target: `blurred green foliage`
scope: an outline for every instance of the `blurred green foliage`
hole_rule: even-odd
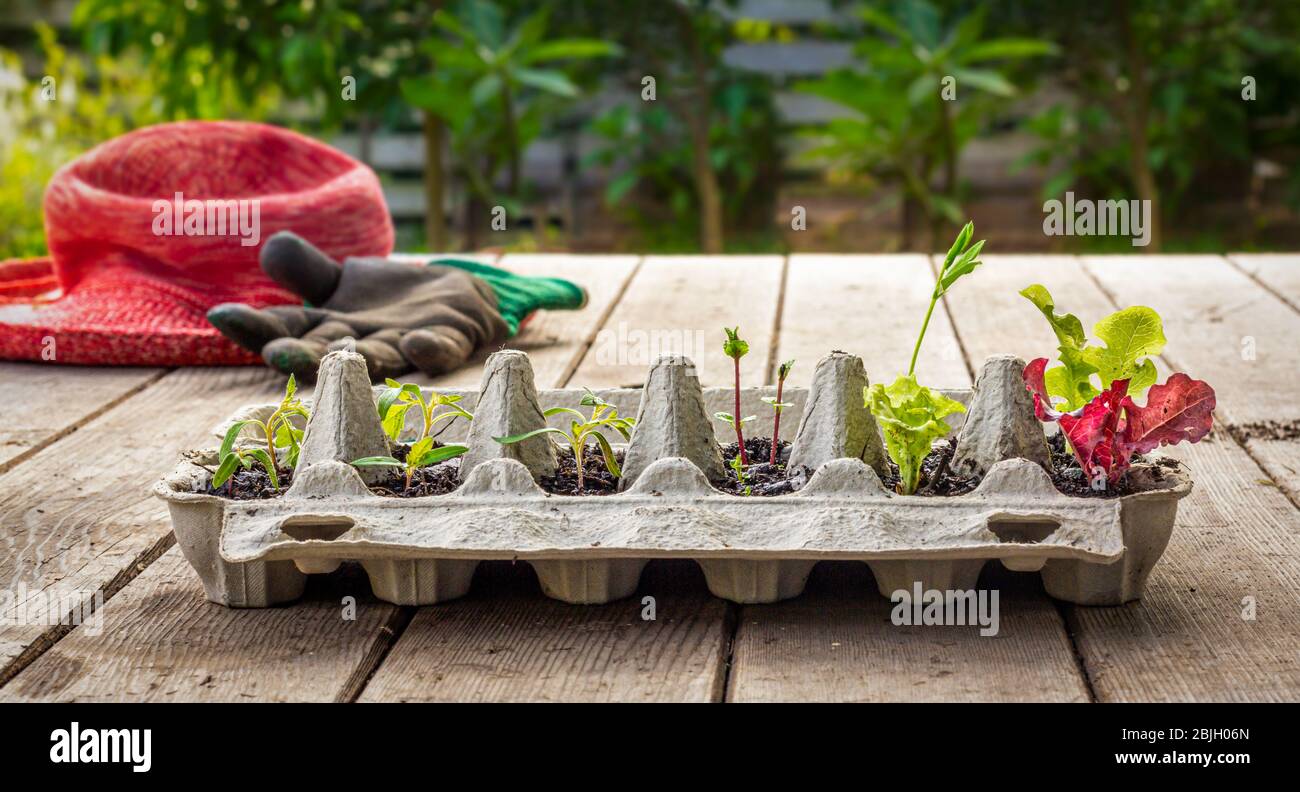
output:
[[[1042,190],[1044,197],[1060,197],[1067,189],[1084,190],[1095,197],[1151,199],[1157,222],[1151,249],[1160,249],[1162,224],[1183,213],[1188,199],[1203,200],[1209,191],[1247,196],[1256,191],[1254,164],[1264,158],[1290,168],[1290,199],[1300,205],[1300,119],[1296,113],[1295,87],[1300,84],[1300,3],[1265,0],[1128,0],[1124,2],[1064,4],[1049,9],[1023,10],[1016,26],[1052,35],[1071,56],[1052,76],[1068,97],[1031,118],[1027,127],[1042,139],[1042,146],[1026,160],[1053,171]]]
[[[804,36],[852,41],[857,64],[792,86],[846,108],[846,117],[797,131],[802,160],[822,165],[830,187],[902,202],[905,248],[925,248],[982,198],[964,181],[957,163],[970,141],[1019,128],[1041,141],[1022,163],[1044,172],[1043,199],[1072,190],[1092,198],[1147,198],[1167,228],[1157,228],[1152,248],[1252,247],[1274,227],[1295,228],[1300,201],[1300,118],[1294,92],[1300,81],[1300,3],[1271,0],[1104,0],[1088,3],[1024,3],[1017,0],[831,0],[833,9],[852,11],[848,19],[805,24],[743,18],[738,0],[619,3],[561,0],[80,0],[72,21],[86,54],[67,53],[49,28],[38,28],[28,64],[0,51],[0,257],[42,253],[41,194],[54,169],[98,142],[140,125],[168,119],[229,117],[275,121],[323,136],[347,124],[365,144],[372,129],[423,130],[426,152],[448,150],[453,178],[465,188],[466,229],[487,224],[473,212],[497,203],[513,214],[541,198],[522,180],[520,159],[532,141],[563,138],[567,157],[579,136],[598,145],[580,164],[610,175],[601,198],[633,228],[641,249],[687,251],[780,248],[785,227],[775,209],[793,135],[776,110],[783,79],[730,67],[722,55],[734,43],[793,42]],[[445,206],[441,173],[425,168],[427,206]],[[563,244],[542,226],[528,244],[547,248]],[[58,100],[44,101],[40,77],[52,76]],[[1103,249],[1114,240],[1081,237],[1069,244]],[[657,79],[657,97],[643,96],[646,75]]]
[[[931,246],[944,237],[940,222],[956,223],[964,216],[958,168],[959,153],[970,140],[987,130],[1006,100],[1020,93],[1002,64],[1058,53],[1053,43],[1028,37],[999,37],[986,34],[987,12],[980,7],[961,16],[945,15],[929,0],[897,0],[883,6],[861,6],[856,10],[868,27],[854,48],[859,64],[798,85],[797,89],[849,108],[855,114],[806,131],[818,143],[804,155],[866,179],[868,184],[884,182],[897,186],[904,198],[904,247],[912,248],[917,223],[930,232]]]
[[[39,57],[39,80],[29,80],[16,53],[0,50],[0,259],[43,255],[45,251],[42,204],[45,185],[57,169],[82,152],[107,139],[160,119],[161,108],[143,77],[143,67],[135,60],[73,55],[60,45],[53,30],[44,24],[36,27]]]
[[[511,214],[518,212],[522,188],[521,161],[524,148],[541,134],[547,119],[558,117],[566,102],[581,94],[566,66],[573,61],[617,55],[619,47],[597,39],[547,37],[551,14],[545,7],[511,24],[502,6],[482,0],[468,0],[457,5],[455,13],[439,9],[432,20],[448,37],[430,37],[420,46],[437,63],[430,73],[402,80],[401,91],[409,105],[433,113],[444,121],[452,133],[453,162],[472,192],[484,202],[503,205]],[[497,174],[504,167],[507,177],[504,193],[497,188]]]

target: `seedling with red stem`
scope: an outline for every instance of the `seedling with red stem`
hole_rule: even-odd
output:
[[[734,409],[731,422],[736,432],[740,458],[743,465],[749,464],[741,426],[745,419],[740,418],[741,412],[740,367],[740,358],[749,352],[749,344],[738,337],[738,326],[734,328],[724,328],[727,337],[723,345],[724,353],[734,361]]]

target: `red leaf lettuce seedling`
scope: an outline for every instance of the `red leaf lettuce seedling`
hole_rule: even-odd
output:
[[[918,383],[914,374],[920,347],[936,304],[962,276],[969,274],[982,263],[978,258],[984,244],[982,240],[972,245],[973,223],[967,222],[947,254],[935,284],[927,311],[916,342],[907,374],[899,377],[888,388],[882,384],[871,385],[864,393],[865,403],[881,426],[889,455],[899,469],[898,491],[905,495],[914,493],[919,485],[922,463],[931,450],[933,442],[947,435],[952,429],[943,419],[952,414],[966,411],[962,404]]]
[[[634,425],[634,419],[619,416],[613,405],[601,399],[588,388],[580,401],[580,406],[592,408],[590,417],[571,407],[556,407],[544,411],[543,415],[548,418],[560,414],[570,414],[577,417],[571,421],[568,432],[551,426],[513,435],[493,438],[496,442],[506,445],[520,442],[539,435],[548,434],[558,435],[566,441],[574,456],[577,472],[577,483],[580,493],[584,486],[584,452],[587,441],[592,438],[600,449],[607,471],[616,478],[621,477],[621,469],[616,459],[611,445],[601,429],[609,428],[619,432],[626,440],[630,439],[630,431]]]
[[[296,397],[296,379],[290,374],[282,401],[269,417],[264,421],[253,419],[234,422],[226,432],[218,455],[219,463],[211,484],[214,489],[226,483],[240,467],[250,470],[255,463],[260,464],[267,473],[274,489],[279,490],[278,459],[277,448],[287,451],[284,461],[285,466],[292,469],[297,463],[303,432],[289,420],[294,416],[309,420],[310,414]],[[259,428],[265,440],[265,447],[236,448],[236,438],[247,427]]]
[[[1128,395],[1139,396],[1157,381],[1156,364],[1151,358],[1162,351],[1166,343],[1160,316],[1147,306],[1131,306],[1105,317],[1094,326],[1093,331],[1106,346],[1089,345],[1079,318],[1071,314],[1056,314],[1054,298],[1044,286],[1034,283],[1019,293],[1030,300],[1047,319],[1057,338],[1060,366],[1045,371],[1046,393],[1064,400],[1066,411],[1079,410],[1120,379],[1128,379]],[[1094,374],[1100,381],[1100,389],[1093,384]]]
[[[1051,296],[1041,285],[1032,285],[1021,292],[1043,312],[1059,338],[1062,365],[1048,370],[1048,358],[1033,359],[1024,369],[1024,382],[1034,397],[1035,413],[1042,422],[1058,422],[1085,475],[1097,490],[1117,483],[1129,468],[1133,455],[1148,452],[1161,445],[1200,441],[1211,430],[1216,397],[1210,385],[1181,373],[1173,374],[1164,385],[1156,385],[1156,363],[1147,355],[1157,355],[1165,343],[1160,317],[1153,309],[1143,306],[1128,307],[1103,319],[1093,329],[1106,347],[1088,346],[1079,321],[1074,315],[1057,315]],[[1147,390],[1147,406],[1139,407],[1133,399]],[[1099,391],[1092,381],[1094,373],[1102,385]],[[1064,400],[1054,405],[1053,397]]]

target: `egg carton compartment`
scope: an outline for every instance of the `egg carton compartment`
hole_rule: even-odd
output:
[[[733,428],[711,416],[734,407],[731,388],[701,388],[689,358],[664,357],[651,368],[644,388],[603,389],[595,393],[638,421],[625,452],[618,494],[577,496],[547,494],[536,482],[556,469],[555,446],[545,435],[507,446],[490,439],[541,427],[546,407],[575,405],[583,390],[537,390],[526,354],[504,350],[488,359],[479,391],[454,391],[476,418],[454,422],[438,440],[466,443],[457,490],[444,495],[391,499],[370,492],[377,471],[352,467],[348,461],[389,452],[362,357],[338,351],[323,359],[297,471],[283,496],[261,500],[233,500],[203,493],[217,459],[215,450],[192,451],[154,490],[168,504],[179,545],[203,582],[208,599],[234,607],[261,607],[295,600],[302,592],[307,574],[328,573],[347,560],[362,564],[378,598],[404,605],[431,605],[465,595],[479,561],[495,559],[523,560],[534,567],[545,595],[570,603],[599,604],[634,593],[644,564],[654,558],[690,558],[699,564],[714,595],[740,603],[769,603],[799,595],[817,560],[860,560],[870,565],[882,595],[920,583],[924,589],[973,589],[984,564],[996,559],[1012,570],[1040,573],[1050,596],[1084,605],[1113,605],[1137,599],[1172,532],[1178,500],[1190,491],[1191,481],[1179,463],[1157,460],[1136,464],[1129,474],[1134,493],[1115,498],[1074,497],[1058,492],[1044,467],[1050,464],[1044,432],[1020,380],[1021,362],[1006,355],[989,359],[972,391],[948,393],[969,405],[968,414],[951,416],[959,445],[952,467],[981,479],[975,490],[960,496],[900,496],[880,484],[889,471],[881,435],[861,396],[868,379],[860,358],[835,352],[819,362],[810,388],[785,388],[782,426],[797,426],[786,462],[813,471],[801,490],[773,497],[741,497],[716,489],[726,472],[719,444],[735,438]],[[769,387],[742,390],[742,414],[771,415]],[[231,420],[269,414],[273,404],[242,408]]]

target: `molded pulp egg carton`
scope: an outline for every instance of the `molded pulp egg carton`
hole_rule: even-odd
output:
[[[860,560],[870,565],[882,595],[901,589],[973,589],[984,563],[996,559],[1014,571],[1040,571],[1048,594],[1077,604],[1112,605],[1137,599],[1172,532],[1178,500],[1191,490],[1186,471],[1175,462],[1136,464],[1129,475],[1140,491],[1117,499],[1069,497],[1056,490],[1043,466],[1050,464],[1045,436],[1020,377],[1024,363],[1008,355],[988,359],[973,390],[949,394],[968,404],[968,413],[948,420],[960,424],[955,470],[983,477],[975,491],[959,496],[899,496],[880,484],[888,463],[876,422],[862,402],[867,378],[861,359],[836,351],[818,363],[810,389],[786,388],[783,426],[797,427],[787,460],[789,469],[812,471],[802,489],[775,497],[729,495],[710,486],[725,476],[719,444],[735,434],[712,413],[733,408],[731,388],[702,389],[688,358],[664,357],[651,368],[644,388],[596,391],[638,422],[626,451],[619,493],[601,497],[546,494],[535,480],[556,470],[556,446],[545,435],[505,447],[490,438],[539,428],[545,407],[577,404],[582,390],[537,391],[526,353],[502,350],[487,360],[479,392],[459,392],[474,421],[456,420],[440,440],[470,446],[460,461],[461,485],[450,494],[411,498],[381,497],[367,488],[389,469],[351,467],[349,460],[389,453],[363,357],[341,350],[324,358],[296,473],[284,496],[266,500],[238,501],[202,494],[217,460],[215,450],[190,452],[154,492],[168,503],[178,542],[213,601],[236,607],[262,607],[293,600],[303,592],[306,575],[333,571],[345,559],[362,563],[379,598],[403,605],[429,605],[465,595],[478,562],[491,559],[525,560],[533,566],[546,595],[569,603],[598,604],[633,594],[645,563],[654,558],[688,558],[698,562],[714,595],[740,603],[767,603],[799,595],[819,559]],[[744,389],[741,414],[772,415],[761,399],[771,388]],[[229,419],[269,415],[274,405],[253,405]]]

